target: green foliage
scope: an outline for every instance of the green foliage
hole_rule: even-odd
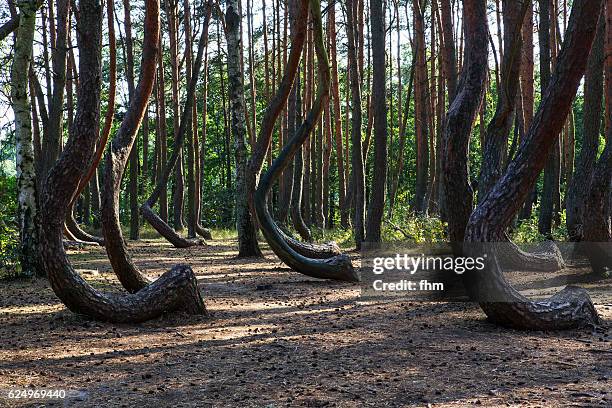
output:
[[[0,197],[0,278],[9,278],[18,275],[20,271],[19,259],[19,239],[17,218],[16,185],[16,181],[15,177],[9,176],[0,171],[0,189],[3,193]]]
[[[523,243],[535,243],[544,241],[548,238],[538,232],[538,217],[539,211],[534,210],[532,217],[529,219],[520,221],[517,226],[512,232],[511,236],[514,242]],[[564,210],[561,214],[561,220],[560,224],[553,227],[552,235],[554,240],[559,241],[566,241],[568,236],[566,225],[566,214]]]
[[[407,241],[418,244],[441,242],[445,241],[446,237],[446,224],[439,218],[412,214],[401,210],[396,212],[392,219],[385,221],[383,225],[382,237],[383,241],[392,242],[403,241]]]

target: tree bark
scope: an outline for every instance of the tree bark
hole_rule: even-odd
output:
[[[448,93],[448,97],[450,101],[454,100],[457,86],[457,67],[455,43],[455,39],[453,35],[453,31],[452,8],[449,0],[440,0],[440,5],[442,25],[443,43],[444,44],[443,59],[444,69]]]
[[[591,178],[590,189],[586,202],[584,217],[584,238],[588,243],[585,248],[595,273],[604,275],[612,270],[612,222],[611,218],[612,212],[612,128],[608,127],[606,136],[607,140],[606,145],[594,169],[594,173]],[[605,93],[608,104],[612,101],[612,1],[607,0],[605,11],[606,24],[605,45],[605,53],[606,57],[605,64]]]
[[[367,242],[377,243],[381,242],[381,225],[385,202],[385,191],[387,171],[387,122],[385,58],[385,21],[382,0],[370,0],[370,12],[372,39],[373,61],[373,77],[372,104],[374,112],[375,152],[374,173],[372,181],[370,207],[369,205],[365,238]]]

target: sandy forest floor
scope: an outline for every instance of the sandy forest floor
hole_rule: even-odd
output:
[[[4,397],[10,388],[70,389],[70,398],[61,402],[39,401],[11,401],[0,398],[0,406],[149,407],[334,407],[392,407],[415,406],[454,407],[472,406],[612,406],[612,296],[593,297],[605,322],[603,328],[558,333],[524,332],[501,329],[488,323],[477,306],[457,303],[437,304],[401,301],[365,302],[360,299],[360,286],[318,281],[293,273],[267,251],[265,260],[235,260],[235,241],[221,240],[202,248],[175,249],[158,241],[147,241],[131,247],[135,259],[153,278],[177,263],[190,263],[198,277],[211,318],[173,315],[140,325],[117,325],[94,322],[68,312],[53,294],[46,281],[0,283],[0,388]],[[118,290],[103,249],[91,248],[71,253],[71,258],[84,277],[100,288]],[[610,288],[610,280],[594,284]]]

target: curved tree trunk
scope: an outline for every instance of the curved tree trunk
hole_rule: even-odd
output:
[[[123,235],[119,215],[119,198],[123,174],[128,161],[132,159],[131,153],[135,145],[136,140],[153,87],[155,76],[158,36],[150,34],[150,30],[155,30],[156,20],[147,19],[145,23],[145,32],[146,40],[155,42],[145,42],[143,49],[140,80],[137,88],[132,90],[129,108],[117,133],[111,142],[105,161],[105,176],[102,190],[101,213],[103,232],[106,243],[106,250],[112,266],[121,283],[129,292],[134,293],[144,288],[150,283],[149,279],[139,272],[131,259]]]
[[[71,210],[66,220],[66,227],[69,232],[78,240],[84,243],[89,244],[95,244],[101,246],[105,246],[105,242],[104,238],[95,236],[88,233],[81,228],[74,217],[73,210]]]
[[[250,195],[252,196],[256,189],[266,155],[270,147],[272,139],[272,135],[277,118],[281,113],[286,103],[293,88],[306,37],[306,27],[308,19],[308,0],[300,0],[299,4],[296,10],[292,10],[292,14],[295,14],[294,25],[292,25],[292,36],[291,47],[285,72],[276,94],[269,104],[262,120],[260,133],[248,165]],[[296,83],[295,87],[296,91],[298,86]],[[296,117],[299,116],[296,112]]]
[[[208,1],[206,4],[207,9],[198,46],[197,54],[187,92],[185,105],[183,109],[182,115],[173,153],[169,161],[166,165],[161,176],[157,181],[157,185],[148,200],[140,207],[144,218],[150,223],[153,228],[177,248],[184,248],[202,244],[199,239],[186,239],[177,234],[167,223],[154,212],[153,207],[167,187],[171,172],[178,162],[185,139],[188,124],[193,111],[192,109],[197,82],[199,78],[203,57],[205,47],[208,40],[208,30],[212,6]]]
[[[472,214],[466,232],[466,243],[494,242],[503,241],[505,232],[535,183],[545,164],[544,160],[554,145],[563,126],[584,71],[595,33],[602,2],[589,0],[575,0],[566,36],[557,64],[532,125],[526,135],[515,158],[510,164],[505,174]],[[599,323],[599,317],[585,289],[569,287],[557,295],[544,301],[530,301],[513,288],[505,279],[494,254],[487,262],[487,267],[482,272],[466,275],[468,288],[481,305],[490,320],[499,324],[516,328],[545,330],[570,328]],[[479,21],[486,25],[486,15],[484,11]],[[475,254],[483,254],[476,248]]]
[[[45,186],[42,229],[43,247],[43,258],[53,290],[66,306],[74,312],[87,315],[96,319],[113,322],[139,322],[154,318],[171,311],[183,311],[194,314],[206,314],[205,309],[194,274],[188,266],[178,266],[135,294],[121,295],[102,293],[96,290],[77,274],[69,262],[62,244],[62,230],[71,200],[84,173],[83,169],[91,158],[98,134],[96,125],[99,121],[101,77],[102,6],[95,0],[82,0],[77,30],[79,49],[80,80],[77,112],[70,138],[60,158],[50,172]],[[147,0],[145,44],[154,44],[143,50],[143,60],[155,59],[159,34],[159,0]],[[118,169],[120,174],[124,169]]]
[[[316,243],[304,243],[292,237],[280,228],[277,228],[279,233],[292,249],[299,254],[307,258],[318,259],[328,259],[343,254],[336,242]]]
[[[267,200],[271,187],[281,176],[283,171],[299,149],[304,143],[320,117],[325,101],[329,96],[329,87],[330,83],[328,58],[324,47],[320,5],[319,0],[310,0],[310,7],[313,20],[316,47],[319,69],[319,85],[318,94],[309,113],[304,121],[276,159],[261,180],[255,194],[255,206],[262,230],[269,244],[280,259],[293,269],[308,276],[324,279],[332,279],[348,281],[358,281],[358,276],[346,254],[323,260],[317,260],[304,257],[290,247],[269,213]]]

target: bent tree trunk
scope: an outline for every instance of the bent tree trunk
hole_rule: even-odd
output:
[[[20,261],[23,276],[44,276],[45,272],[40,257],[40,250],[39,231],[37,227],[38,217],[37,192],[33,141],[32,137],[31,112],[30,101],[28,95],[28,73],[30,67],[36,17],[38,6],[34,0],[19,2],[20,13],[19,26],[16,38],[14,60],[11,72],[11,94],[15,119],[17,180],[18,190],[18,204],[20,243]]]
[[[269,213],[267,199],[272,186],[281,176],[283,171],[294,158],[297,151],[301,148],[320,117],[325,101],[329,96],[330,75],[329,70],[329,63],[323,42],[323,35],[321,13],[319,0],[309,0],[315,35],[315,43],[319,68],[319,87],[317,96],[309,113],[306,118],[286,145],[261,180],[255,194],[255,207],[260,225],[266,239],[273,250],[280,259],[293,269],[305,275],[323,279],[333,279],[353,282],[359,279],[348,256],[341,255],[323,260],[311,259],[300,254],[290,247]]]
[[[160,278],[137,293],[126,295],[107,294],[97,291],[76,273],[66,255],[62,242],[62,230],[71,199],[76,191],[78,184],[91,157],[98,134],[96,130],[100,114],[102,15],[102,8],[98,0],[81,0],[77,31],[78,37],[80,75],[77,112],[70,137],[61,156],[49,173],[43,197],[42,230],[43,258],[52,289],[67,307],[75,313],[84,314],[96,319],[113,322],[141,322],[172,311],[183,311],[193,314],[205,314],[206,310],[197,286],[195,275],[188,266],[180,265],[167,272]],[[159,33],[159,0],[146,0],[147,35],[153,37],[152,41],[146,38],[144,42],[157,44]],[[142,53],[152,52],[155,56],[156,47]]]
[[[505,231],[532,189],[544,165],[547,156],[553,147],[563,126],[584,71],[595,32],[602,1],[578,0],[574,2],[565,40],[552,76],[534,120],[515,158],[510,164],[505,174],[473,213],[467,226],[465,239],[466,244],[503,241]],[[483,271],[466,275],[466,282],[473,297],[480,302],[481,306],[491,321],[506,326],[523,329],[536,329],[540,330],[573,328],[598,323],[599,318],[587,292],[582,288],[571,287],[544,301],[532,301],[524,297],[507,282],[493,253]],[[482,24],[486,24],[486,16],[483,12],[479,19]],[[481,252],[477,250],[469,255],[480,256]]]
[[[158,180],[155,188],[148,200],[140,207],[144,218],[149,222],[154,229],[177,248],[185,248],[202,244],[202,241],[198,239],[186,239],[177,234],[172,227],[154,212],[153,207],[167,187],[168,181],[172,172],[178,161],[184,144],[188,125],[191,118],[195,92],[200,73],[203,58],[204,50],[208,41],[208,29],[212,7],[209,1],[206,4],[206,12],[201,34],[196,59],[192,71],[192,75],[189,82],[185,105],[182,112],[179,130],[175,142],[175,147],[171,157]]]

